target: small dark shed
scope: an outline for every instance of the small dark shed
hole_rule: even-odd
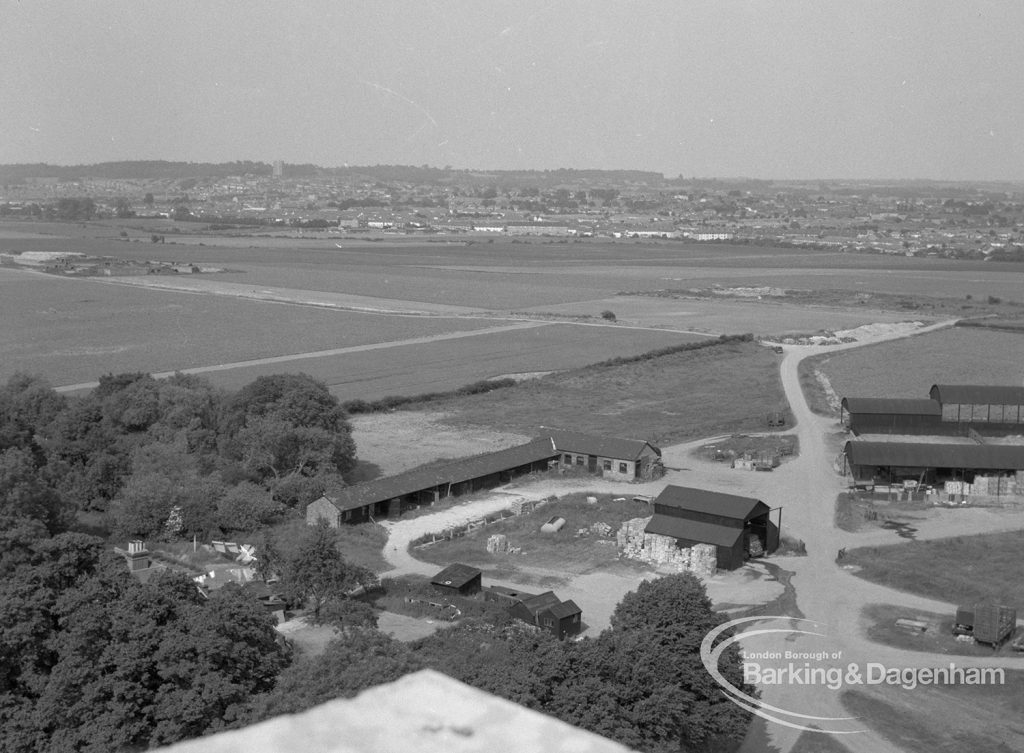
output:
[[[455,563],[440,571],[430,582],[436,591],[448,595],[455,595],[468,596],[478,593],[482,586],[482,572],[478,569],[459,563]]]
[[[510,614],[517,619],[550,632],[560,639],[579,634],[582,628],[581,610],[572,600],[562,601],[550,590],[515,602],[510,609]]]

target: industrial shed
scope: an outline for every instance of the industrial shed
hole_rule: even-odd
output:
[[[934,384],[929,391],[930,398],[940,404],[942,424],[970,426],[980,430],[1024,433],[1024,386],[948,385]]]
[[[841,404],[841,420],[855,435],[868,434],[898,434],[905,435],[942,433],[943,427],[941,422],[942,412],[940,404],[931,399],[873,398],[844,397]]]
[[[857,484],[889,483],[907,480],[933,485],[949,481],[973,483],[977,476],[992,477],[1007,476],[1016,479],[1024,469],[1024,445],[1000,445],[885,442],[848,441],[844,450],[844,471],[848,469]]]
[[[552,429],[549,433],[562,467],[584,467],[588,470],[614,480],[654,479],[660,477],[664,471],[661,461],[661,450],[649,442],[642,440],[598,436],[583,433]]]
[[[469,596],[480,592],[482,587],[482,570],[460,563],[454,563],[445,568],[431,580],[431,585],[440,593],[451,596],[457,595],[462,596]]]
[[[731,570],[742,566],[748,557],[775,552],[779,544],[779,527],[769,519],[771,509],[761,500],[689,487],[668,485],[654,501],[654,515],[645,528],[645,533],[673,537],[679,547],[691,547],[698,544],[709,544],[716,547],[718,568]]]
[[[557,457],[550,438],[541,438],[522,445],[439,465],[418,469],[349,487],[332,496],[322,496],[307,507],[306,514],[307,524],[314,525],[322,518],[335,528],[343,522],[359,522],[376,517],[391,517],[400,515],[403,509],[436,502],[443,497],[464,494],[501,485],[520,475],[547,469]]]

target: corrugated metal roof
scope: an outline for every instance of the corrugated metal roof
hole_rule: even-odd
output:
[[[482,571],[476,568],[460,563],[453,563],[437,574],[431,581],[432,584],[455,588],[460,588],[476,578],[482,575]]]
[[[696,488],[668,485],[654,501],[655,505],[663,505],[683,510],[691,510],[745,521],[751,517],[768,511],[768,506],[760,500]]]
[[[936,384],[931,387],[929,393],[932,398],[943,404],[959,404],[1024,405],[1024,386],[951,385]]]
[[[536,462],[556,457],[551,438],[540,438],[522,445],[422,469],[418,469],[346,488],[333,497],[324,497],[340,511],[355,509],[420,491],[450,484],[455,484]]]
[[[851,441],[845,445],[845,454],[851,464],[863,466],[892,466],[918,468],[951,468],[989,470],[1024,470],[1024,446],[1004,445],[950,444]]]
[[[850,414],[877,414],[942,416],[941,406],[937,401],[930,399],[874,398],[867,398],[845,397],[842,401],[842,407]]]
[[[743,533],[743,528],[735,528],[718,524],[675,517],[662,514],[655,514],[649,522],[645,529],[645,533],[669,536],[673,538],[731,548]]]
[[[630,439],[600,436],[577,432],[544,428],[549,433],[554,443],[555,448],[560,452],[566,452],[633,461],[638,459],[646,448],[650,447],[657,455],[661,455],[661,450],[645,440]]]

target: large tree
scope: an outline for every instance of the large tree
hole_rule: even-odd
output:
[[[4,750],[28,753],[35,751],[101,751],[143,748],[199,735],[224,726],[243,708],[253,694],[268,691],[290,656],[273,628],[273,619],[251,598],[230,585],[203,600],[188,577],[168,574],[144,584],[129,575],[122,559],[104,551],[101,541],[73,533],[34,541],[9,580],[0,581],[0,734]]]
[[[49,532],[56,533],[65,529],[72,520],[74,508],[66,502],[63,496],[47,479],[47,473],[40,469],[34,456],[27,450],[11,448],[0,452],[0,526],[10,525],[15,521],[37,521],[43,524]]]
[[[395,680],[404,675],[422,668],[423,664],[406,645],[372,629],[350,629],[328,644],[322,654],[301,659],[283,671],[272,691],[254,698],[243,722],[249,724],[280,714],[300,712],[335,698],[349,698],[370,687]]]
[[[296,473],[312,475],[321,470],[344,473],[355,465],[355,447],[351,435],[351,428],[337,398],[332,395],[324,384],[304,374],[281,374],[259,378],[242,389],[229,401],[224,413],[221,430],[228,454],[238,458],[249,458],[266,476]],[[261,442],[258,436],[267,431],[273,438]]]
[[[282,582],[291,599],[308,606],[316,623],[320,621],[322,611],[327,604],[346,600],[349,593],[358,587],[369,585],[376,577],[367,569],[347,562],[340,552],[336,531],[325,524],[309,527],[298,544],[286,552],[279,554],[278,567]]]

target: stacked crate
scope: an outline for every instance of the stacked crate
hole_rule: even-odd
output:
[[[506,534],[495,534],[488,537],[486,545],[487,552],[492,554],[507,553],[510,549],[508,540]]]
[[[624,522],[617,533],[617,542],[622,556],[680,572],[690,572],[702,576],[712,576],[717,568],[717,554],[714,545],[700,544],[690,547],[680,547],[673,537],[645,533],[645,529],[651,517],[632,519]]]

